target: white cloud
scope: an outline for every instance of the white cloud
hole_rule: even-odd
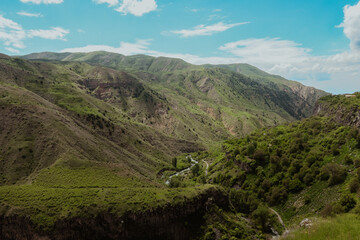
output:
[[[60,27],[54,27],[48,30],[29,30],[27,36],[30,38],[35,37],[39,37],[44,39],[59,40],[66,40],[65,37],[68,33],[69,35],[69,31],[64,29]]]
[[[192,29],[174,30],[169,32],[180,35],[181,37],[185,37],[203,36],[207,36],[212,35],[216,33],[225,31],[231,28],[241,25],[248,24],[249,22],[238,23],[230,24],[225,24],[222,22],[220,22],[213,25],[207,25],[209,26],[202,25],[198,25]]]
[[[17,23],[9,19],[4,18],[1,14],[0,16],[0,29],[9,28],[13,30],[20,30],[22,29],[21,25],[20,25]]]
[[[63,0],[20,0],[21,2],[26,3],[41,4],[59,4],[63,2]]]
[[[121,42],[119,47],[115,47],[104,45],[89,45],[84,47],[74,48],[70,48],[62,50],[61,52],[84,52],[103,51],[112,52],[121,54],[126,55],[145,54],[149,54],[153,51],[148,50],[148,46],[150,45],[150,40],[137,40],[135,43]]]
[[[264,39],[248,39],[242,40],[235,42],[228,43],[224,45],[219,48],[221,50],[226,51],[240,58],[252,63],[259,62],[271,65],[275,63],[290,63],[302,61],[306,60],[309,56],[310,49],[302,48],[301,45],[294,42],[293,41],[283,40],[276,38],[270,39],[269,37]]]
[[[56,39],[61,40],[66,40],[65,36],[70,32],[60,27],[54,27],[50,29],[45,30],[41,29],[37,30],[26,30],[19,24],[9,19],[7,19],[0,15],[0,41],[3,41],[5,46],[8,51],[12,52],[19,51],[15,49],[23,49],[26,47],[24,43],[25,40],[30,38],[37,37],[45,39],[49,39],[54,40]]]
[[[115,11],[119,12],[125,14],[123,15],[131,14],[135,16],[141,16],[152,11],[154,11],[157,9],[157,5],[155,0],[121,0],[121,3],[119,3],[119,0],[93,0],[95,3],[100,4],[108,4],[109,7],[113,7]]]
[[[344,8],[344,21],[337,27],[343,27],[344,29],[344,34],[350,39],[351,43],[350,45],[353,50],[360,50],[360,2],[359,2],[353,6],[347,4]]]
[[[21,52],[19,50],[9,47],[5,48],[6,50],[12,53],[18,54]]]
[[[116,6],[119,2],[118,0],[93,0],[94,2],[98,4],[102,4],[107,3],[109,6],[110,7]]]
[[[43,15],[39,13],[30,13],[23,11],[21,12],[17,12],[18,15],[29,17],[42,17]]]
[[[122,13],[126,15],[127,14],[129,13],[134,15],[137,16],[141,16],[146,13],[148,13],[157,9],[157,5],[155,0],[123,0],[120,6],[117,8],[115,10]]]

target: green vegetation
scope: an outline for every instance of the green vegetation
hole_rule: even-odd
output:
[[[54,223],[58,220],[77,217],[93,217],[103,212],[109,212],[120,216],[126,212],[139,212],[147,210],[152,210],[169,204],[176,205],[188,201],[209,189],[212,186],[205,186],[199,187],[170,189],[158,188],[141,188],[130,186],[118,188],[100,187],[81,187],[74,188],[44,187],[33,185],[25,185],[21,186],[4,186],[0,187],[0,197],[1,201],[0,208],[0,213],[5,214],[9,212],[14,215],[25,216],[30,216],[33,223],[42,230],[50,230]]]
[[[299,229],[292,232],[286,237],[280,238],[286,240],[326,240],[324,239],[341,240],[345,239],[352,240],[359,239],[360,231],[359,225],[360,223],[360,219],[359,215],[355,214],[343,214],[345,215],[340,215],[334,218],[320,219],[315,219],[314,225],[307,229]]]
[[[156,58],[141,55],[129,57],[104,52],[65,54],[44,53],[27,57],[44,60],[29,61],[18,58],[0,59],[0,109],[1,113],[0,142],[0,216],[18,216],[30,219],[40,231],[52,229],[57,221],[84,217],[91,219],[106,212],[119,216],[128,214],[155,213],[167,207],[185,207],[201,199],[202,203],[199,211],[193,206],[188,206],[189,211],[196,211],[204,221],[198,238],[213,239],[219,236],[224,239],[264,239],[271,235],[284,232],[284,228],[269,205],[278,211],[288,223],[308,214],[321,213],[328,216],[355,210],[360,177],[356,169],[360,167],[360,135],[358,131],[325,117],[316,117],[270,129],[264,129],[308,116],[317,99],[326,93],[263,72],[248,65],[226,66],[195,66],[178,59]],[[184,174],[172,178],[168,187],[164,183],[169,176],[193,165],[186,157],[189,153],[200,162]],[[328,202],[321,201],[321,193],[328,197]],[[222,141],[233,136],[242,138]]]

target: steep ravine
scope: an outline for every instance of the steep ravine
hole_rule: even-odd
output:
[[[359,128],[360,126],[360,106],[353,101],[352,100],[358,99],[360,96],[358,93],[354,95],[342,95],[332,96],[332,98],[323,98],[318,101],[315,106],[314,110],[313,115],[318,116],[322,116],[331,117],[335,121],[340,124],[347,125]],[[335,104],[336,102],[329,101],[329,99],[337,99],[337,101],[343,104]]]
[[[203,217],[209,207],[215,204],[226,208],[227,198],[223,191],[215,188],[211,188],[205,193],[184,203],[175,205],[170,204],[164,207],[153,210],[149,210],[142,212],[128,212],[121,216],[114,215],[108,212],[99,213],[94,217],[78,217],[70,219],[65,219],[57,221],[52,229],[47,231],[40,230],[32,223],[28,217],[16,216],[0,216],[0,239],[5,240],[26,240],[30,239],[37,240],[54,240],[77,239],[95,240],[100,239],[146,239],[168,239],[179,240],[192,239],[198,236],[200,227],[205,223]]]

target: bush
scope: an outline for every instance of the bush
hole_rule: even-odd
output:
[[[262,165],[263,165],[267,162],[268,158],[268,154],[263,150],[262,149],[258,149],[254,152],[253,157],[253,159],[255,159],[257,163],[257,164]]]
[[[326,205],[321,212],[321,215],[324,217],[331,217],[335,215],[336,214],[340,214],[345,212],[344,209],[344,208],[341,204],[337,202],[338,203],[334,203]]]
[[[356,206],[356,201],[353,196],[352,196],[348,194],[345,195],[341,197],[343,198],[340,199],[340,203],[342,207],[343,206],[345,212],[348,212]]]
[[[273,221],[273,216],[269,209],[265,206],[263,205],[259,205],[259,207],[254,211],[253,211],[251,215],[254,222],[257,228],[261,229],[264,232],[271,232],[271,225]]]
[[[270,195],[268,199],[270,205],[276,205],[285,202],[288,196],[288,195],[285,188],[283,187],[274,187],[272,190]]]
[[[304,186],[301,181],[297,178],[294,179],[289,182],[289,191],[293,192],[294,193],[299,191],[303,189],[304,187]]]
[[[229,193],[229,200],[230,202],[237,212],[245,213],[249,213],[253,211],[258,207],[259,203],[259,201],[256,196],[252,193],[241,190],[231,189]]]
[[[174,168],[177,168],[177,159],[175,156],[172,160],[172,164]]]
[[[304,176],[303,181],[307,186],[310,186],[314,180],[315,178],[313,174],[312,173],[308,173]]]
[[[358,179],[354,179],[350,182],[349,187],[349,189],[351,193],[355,193],[359,190],[360,186],[359,181]]]
[[[344,181],[346,177],[346,173],[345,169],[341,165],[334,163],[329,163],[322,167],[321,171],[320,176],[322,180],[328,180],[328,182],[329,186],[338,184],[344,182]]]
[[[172,177],[170,180],[169,187],[173,188],[177,188],[182,186],[182,183],[179,177],[175,176],[176,177]]]
[[[191,169],[193,176],[195,177],[200,175],[200,168],[199,164],[195,164]]]

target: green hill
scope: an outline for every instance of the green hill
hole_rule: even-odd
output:
[[[33,236],[55,239],[114,239],[118,238],[137,239],[141,236],[146,236],[150,239],[179,239],[208,238],[219,233],[226,237],[234,236],[251,238],[256,235],[264,239],[269,232],[269,225],[261,225],[264,214],[277,232],[283,231],[282,226],[261,202],[265,202],[273,188],[257,196],[245,195],[248,200],[255,199],[250,210],[243,212],[233,200],[244,197],[241,193],[229,189],[236,188],[234,182],[243,169],[224,157],[245,140],[228,140],[220,152],[215,151],[225,139],[245,136],[255,130],[286,123],[309,116],[310,108],[315,107],[315,100],[327,93],[295,83],[302,91],[290,87],[294,83],[283,79],[283,83],[273,81],[265,73],[254,76],[246,75],[221,67],[195,66],[178,59],[156,58],[141,55],[128,57],[104,52],[86,54],[78,53],[72,54],[42,53],[25,56],[28,60],[1,55],[0,60],[0,186],[0,235],[6,239],[24,239]],[[188,153],[200,161],[206,156],[211,165],[207,172],[205,165],[199,164],[186,174],[173,178],[169,187],[165,183],[169,176],[190,166]],[[257,167],[249,172],[249,188],[263,182],[262,175],[257,176],[258,167],[250,155],[240,155]],[[328,126],[327,117],[301,122],[306,127],[314,121],[322,126]],[[258,138],[260,148],[263,134],[248,136],[253,141]],[[289,131],[284,136],[291,139],[294,130],[289,124]],[[323,135],[315,135],[314,141],[322,141]],[[291,211],[285,209],[284,213],[292,219]],[[284,140],[278,144],[285,147],[289,143]],[[264,163],[264,171],[273,167]],[[329,196],[337,196],[335,191],[330,191]],[[346,128],[342,134],[346,135],[350,130]],[[273,186],[282,187],[280,181]]]
[[[163,115],[161,119],[141,119],[145,124],[154,123],[177,136],[193,140],[199,137],[202,141],[215,139],[217,141],[232,136],[243,136],[260,127],[270,126],[311,116],[316,100],[327,93],[316,89],[304,86],[298,83],[265,73],[249,65],[244,64],[220,66],[213,66],[207,65],[201,66],[191,65],[182,60],[161,57],[157,58],[141,55],[127,57],[119,54],[103,52],[93,52],[91,53],[41,53],[24,56],[25,59],[40,60],[49,60],[79,62],[84,62],[97,66],[103,66],[130,73],[137,77],[143,84],[154,90],[168,100],[173,111],[168,114]],[[175,124],[191,130],[185,133],[182,129],[176,128],[168,129]],[[213,126],[210,130],[211,136],[203,133],[209,133],[209,127],[203,128],[203,124]],[[192,129],[189,125],[196,126]]]
[[[288,239],[327,239],[325,236],[318,238],[327,229],[326,222],[341,229],[334,229],[334,238],[339,239],[343,236],[351,236],[342,229],[341,221],[347,221],[348,217],[341,217],[324,221],[315,219],[350,212],[359,213],[358,194],[360,187],[360,133],[358,129],[358,110],[360,102],[360,94],[351,95],[328,96],[320,99],[315,112],[315,116],[293,123],[268,129],[258,130],[245,138],[226,141],[218,152],[204,153],[202,156],[212,163],[207,177],[208,182],[221,185],[229,190],[229,198],[235,211],[255,222],[257,211],[265,205],[278,211],[287,226],[294,227],[303,219],[307,217],[314,219],[316,226],[308,231],[295,231]],[[277,223],[272,221],[270,216],[263,212],[263,221],[257,227],[272,235],[271,226],[275,227]],[[208,232],[221,230],[219,223],[208,227]],[[223,236],[233,236],[230,229],[222,229]],[[356,239],[356,234],[351,237],[345,239]]]

